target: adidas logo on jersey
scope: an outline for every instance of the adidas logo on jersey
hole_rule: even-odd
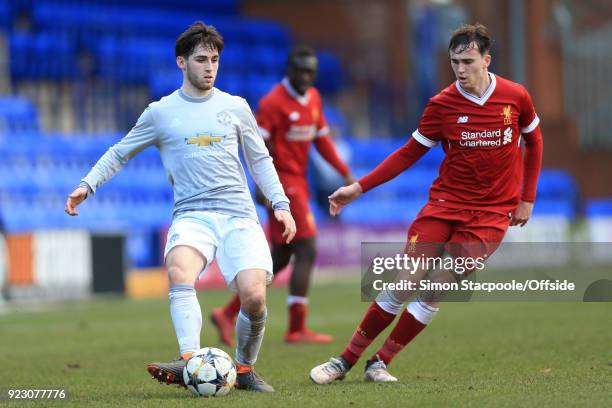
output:
[[[457,120],[457,123],[467,123],[468,121],[468,116],[459,116]]]

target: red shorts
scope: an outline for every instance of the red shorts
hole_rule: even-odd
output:
[[[453,256],[475,257],[489,256],[495,251],[501,242],[510,224],[510,218],[506,215],[485,211],[448,208],[428,203],[419,213],[409,228],[406,250],[408,252],[423,252],[428,256],[440,256],[445,249]]]
[[[290,209],[296,224],[297,231],[294,240],[304,239],[315,237],[317,232],[315,221],[309,205],[309,194],[307,182],[303,177],[297,176],[290,176],[279,174],[280,180],[286,194],[290,201]],[[272,210],[268,210],[269,228],[270,238],[273,244],[285,244],[286,240],[283,236],[284,229],[284,225],[276,220]]]

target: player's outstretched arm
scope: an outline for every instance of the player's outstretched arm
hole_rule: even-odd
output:
[[[76,211],[76,207],[87,198],[88,192],[87,187],[81,186],[71,192],[68,196],[65,207],[65,212],[72,216],[77,216],[78,212]]]
[[[330,205],[329,212],[330,210],[330,215],[335,216],[341,212],[342,208],[356,199],[362,194],[362,186],[357,182],[355,182],[350,185],[342,187],[337,190],[331,195],[328,197]]]
[[[282,236],[286,238],[286,244],[291,242],[294,237],[296,233],[296,225],[294,220],[290,212],[286,210],[279,210],[274,210],[274,215],[276,219],[284,225],[285,229]]]

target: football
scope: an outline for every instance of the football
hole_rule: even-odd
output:
[[[214,347],[207,347],[196,351],[188,361],[183,371],[183,376],[184,382],[188,389],[196,395],[205,397],[222,396],[228,394],[233,387],[235,383],[237,375],[235,365],[232,358],[222,350]]]

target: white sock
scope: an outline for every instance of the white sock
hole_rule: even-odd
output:
[[[264,316],[256,321],[252,320],[241,310],[238,316],[236,324],[236,334],[237,344],[235,358],[239,364],[251,366],[255,364],[262,342],[265,330],[265,324],[267,315],[267,311],[264,312]]]
[[[418,298],[407,306],[407,311],[414,316],[415,319],[421,323],[427,325],[431,322],[439,310],[439,308],[431,306],[423,302]]]
[[[287,304],[290,306],[294,304],[308,304],[308,297],[304,297],[291,295],[288,295],[287,300]]]
[[[395,296],[391,293],[383,289],[378,295],[375,300],[379,307],[385,311],[394,315],[398,315],[402,308],[403,303],[397,300]]]
[[[171,315],[179,345],[180,355],[200,349],[200,334],[202,326],[202,317],[201,310],[194,287],[189,285],[177,285],[170,288],[169,294]]]

